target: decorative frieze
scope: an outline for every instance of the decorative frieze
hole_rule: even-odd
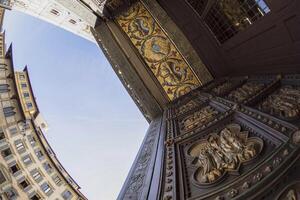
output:
[[[162,196],[165,199],[246,199],[251,198],[260,199],[263,193],[268,193],[271,200],[282,190],[277,190],[271,194],[262,186],[269,184],[276,179],[283,177],[286,170],[296,162],[300,144],[299,123],[293,119],[295,123],[291,124],[290,120],[286,120],[278,115],[265,111],[258,106],[269,99],[273,103],[277,101],[272,94],[277,94],[280,89],[284,87],[284,97],[280,98],[282,105],[296,105],[298,94],[297,88],[300,83],[294,80],[296,76],[289,77],[288,82],[286,77],[272,75],[264,77],[229,78],[212,82],[194,91],[179,101],[174,103],[170,106],[173,116],[169,116],[165,146],[165,174],[163,175]],[[290,197],[295,198],[296,190],[283,191],[279,199]],[[200,103],[197,99],[198,95],[207,98]],[[295,107],[292,113],[296,115],[297,110]],[[180,193],[174,192],[174,188]]]
[[[153,75],[161,86],[169,99],[169,100],[173,100],[183,95],[200,86],[201,82],[192,70],[179,51],[168,36],[163,30],[143,4],[138,2],[133,5],[124,13],[116,18],[116,22],[129,38],[132,43],[138,51],[145,62],[148,66]]]

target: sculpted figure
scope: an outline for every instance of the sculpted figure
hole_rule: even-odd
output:
[[[236,102],[241,102],[254,95],[260,90],[263,88],[264,84],[261,84],[253,83],[250,82],[243,85],[243,86],[231,92],[228,96],[231,99]]]
[[[259,107],[260,109],[268,112],[279,117],[288,118],[292,118],[299,117],[300,113],[300,90],[289,87],[284,87],[280,89],[279,90],[279,91],[275,93],[270,95]]]
[[[201,142],[190,150],[190,155],[197,159],[197,165],[200,167],[196,176],[199,183],[205,184],[212,183],[216,181],[227,171],[236,171],[242,163],[248,161],[252,159],[261,151],[262,147],[262,140],[258,138],[251,138],[248,140],[248,131],[241,131],[240,125],[236,124],[228,124],[222,131],[221,129],[220,135],[213,133],[208,136],[207,140]]]
[[[207,106],[198,111],[197,111],[191,115],[190,115],[182,120],[180,123],[182,130],[187,131],[188,131],[196,127],[203,126],[201,125],[205,124],[210,121],[214,118],[214,116],[218,114],[218,111],[214,109],[210,106]]]
[[[226,81],[226,82],[218,86],[212,90],[212,91],[218,95],[220,95],[230,89],[232,86],[233,85],[232,82]]]

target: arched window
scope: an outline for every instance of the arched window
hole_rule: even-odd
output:
[[[5,117],[10,117],[16,114],[15,110],[14,112],[14,107],[10,106],[11,107],[4,107],[3,110]]]

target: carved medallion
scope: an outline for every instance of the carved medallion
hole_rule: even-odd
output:
[[[288,86],[284,86],[277,91],[270,95],[258,106],[260,110],[285,119],[292,119],[299,118],[300,112],[300,92],[299,88],[295,88]]]
[[[235,102],[240,103],[246,100],[250,97],[254,95],[264,87],[264,84],[262,84],[249,82],[240,87],[233,91],[228,95],[229,99],[231,99]]]
[[[213,120],[214,118],[219,112],[210,106],[206,106],[200,110],[195,112],[192,114],[186,117],[182,120],[180,122],[180,129],[185,132],[188,131],[190,131],[195,128],[200,127],[209,122]]]
[[[171,40],[143,5],[143,4],[139,2],[130,7],[130,8],[127,12],[123,14],[116,19],[122,30],[126,33],[133,44],[137,49],[156,78],[171,101],[187,93],[201,85],[198,79]]]
[[[194,164],[198,167],[195,171],[193,176],[197,184],[202,185],[209,185],[215,183],[219,181],[223,178],[226,173],[234,172],[238,172],[241,165],[246,164],[250,161],[256,158],[261,151],[263,147],[263,140],[257,137],[248,138],[248,131],[241,131],[241,126],[237,124],[228,124],[225,128],[221,130],[219,134],[215,133],[211,133],[207,138],[199,141],[196,144],[192,145],[188,151],[189,155],[195,158],[194,162],[197,164]]]

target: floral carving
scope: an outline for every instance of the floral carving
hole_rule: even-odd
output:
[[[137,49],[156,78],[171,101],[185,94],[201,85],[198,79],[182,56],[179,51],[159,25],[155,21],[154,19],[144,6],[139,2],[135,3],[128,11],[115,19],[121,28],[128,36],[133,44]]]
[[[180,125],[182,131],[189,131],[195,128],[202,126],[210,121],[212,121],[214,118],[219,112],[210,106],[207,106],[201,109],[202,110],[197,111],[181,120]]]
[[[248,138],[248,131],[241,131],[240,125],[236,124],[228,124],[225,128],[221,130],[219,135],[216,133],[211,133],[207,139],[200,140],[200,141],[190,147],[188,151],[189,155],[195,158],[197,169],[194,174],[194,177],[198,184],[203,185],[211,184],[215,183],[221,179],[228,172],[237,172],[242,164],[254,159],[261,151],[263,147],[263,142],[260,138],[254,137]]]

